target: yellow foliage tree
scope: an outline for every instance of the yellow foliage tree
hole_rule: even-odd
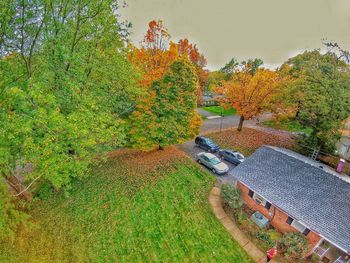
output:
[[[223,95],[222,103],[226,107],[234,107],[240,115],[240,120],[238,130],[242,130],[244,120],[247,120],[257,116],[266,111],[270,110],[274,105],[276,96],[280,93],[283,87],[284,78],[275,72],[267,69],[257,69],[253,75],[249,64],[246,64],[243,69],[234,73],[231,80],[224,82],[222,86],[215,89],[215,91]]]

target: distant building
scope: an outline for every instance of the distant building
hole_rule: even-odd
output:
[[[330,168],[307,157],[286,149],[267,146],[263,146],[241,164],[232,170],[231,173],[237,181],[236,185],[242,192],[242,197],[247,206],[265,216],[275,228],[281,232],[300,232],[308,239],[310,247],[310,254],[314,253],[327,262],[334,262],[338,263],[349,262],[350,246],[350,182],[345,180]]]

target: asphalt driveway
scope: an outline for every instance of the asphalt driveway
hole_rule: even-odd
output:
[[[197,160],[197,154],[201,152],[204,152],[204,150],[195,145],[194,140],[190,141],[189,141],[180,145],[178,145],[178,148],[184,152],[195,161]],[[230,171],[236,166],[226,161],[224,162],[229,166],[229,170],[227,174],[221,175],[214,174],[211,170],[207,169],[204,165],[203,167],[220,181],[223,183],[228,182],[233,182],[235,181],[234,177],[230,175]],[[218,156],[217,154],[214,155]]]
[[[234,128],[238,126],[240,117],[239,115],[234,115],[228,116],[218,118],[210,119],[204,119],[200,132],[201,135],[211,132],[215,132],[226,129],[230,128]],[[204,151],[204,150],[200,148],[195,145],[194,140],[183,143],[177,147],[184,152],[194,160],[196,161],[197,154]],[[230,175],[230,171],[236,166],[232,164],[225,161],[225,162],[229,167],[229,172],[224,175],[218,175],[213,173],[208,169],[209,172],[214,176],[222,183],[229,182],[235,182],[234,176]],[[260,116],[258,120],[249,120],[244,122],[244,126],[256,126],[258,121],[263,121],[267,119],[271,118],[271,114],[266,113]],[[205,116],[205,110],[198,109],[198,114]],[[210,113],[207,115],[211,116]]]

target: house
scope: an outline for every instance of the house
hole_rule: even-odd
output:
[[[309,158],[286,149],[269,146],[262,146],[254,154],[230,172],[236,178],[236,185],[241,191],[244,202],[254,211],[258,211],[270,220],[271,225],[281,232],[299,231],[308,239],[310,247],[310,254],[315,253],[321,258],[327,259],[331,262],[350,262],[348,258],[350,251],[350,183],[341,178],[330,168]]]

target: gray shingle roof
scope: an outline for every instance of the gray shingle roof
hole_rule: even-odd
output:
[[[297,220],[301,222],[310,229],[319,234],[328,240],[349,253],[350,251],[350,183],[338,177],[338,176],[323,164],[323,169],[319,167],[321,164],[301,155],[282,148],[263,146],[241,164],[232,170],[231,174],[237,179]]]

